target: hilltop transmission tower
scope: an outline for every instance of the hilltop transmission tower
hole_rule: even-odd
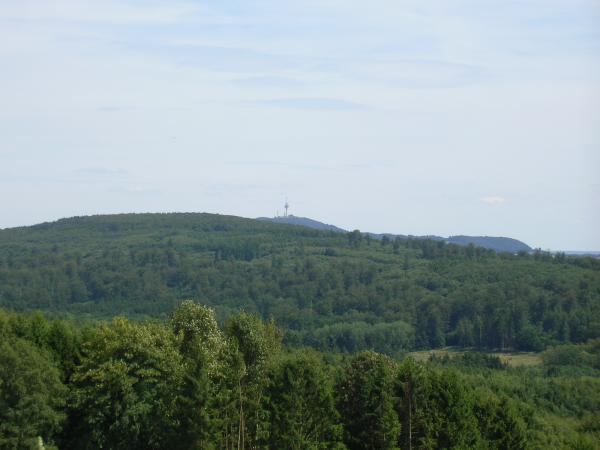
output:
[[[288,217],[288,212],[289,204],[287,199],[286,197],[286,201],[284,206],[285,210],[285,214],[284,217]]]

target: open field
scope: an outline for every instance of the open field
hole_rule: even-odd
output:
[[[530,352],[484,352],[490,355],[497,356],[511,367],[526,366],[532,366],[541,364],[541,358],[540,353]],[[448,356],[451,358],[476,350],[463,349],[459,349],[451,347],[447,347],[441,349],[411,352],[409,355],[418,361],[426,361],[434,354],[439,357]]]

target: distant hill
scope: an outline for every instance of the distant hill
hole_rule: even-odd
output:
[[[579,256],[583,257],[587,256],[589,257],[600,258],[600,251],[567,251],[569,250],[561,252],[567,255],[574,256]]]
[[[288,217],[289,224],[212,214],[127,214],[70,218],[34,226],[0,230],[0,307],[21,310],[38,309],[61,315],[95,318],[107,318],[119,314],[141,318],[165,318],[183,299],[192,299],[215,308],[220,322],[240,309],[269,320],[271,316],[284,331],[287,344],[345,352],[369,349],[392,354],[417,348],[432,348],[452,345],[535,350],[560,342],[583,341],[600,336],[600,260],[545,253],[500,254],[488,249],[449,244],[440,239],[366,239],[367,234],[334,232],[341,229],[321,223],[319,230],[311,219]]]
[[[453,236],[446,238],[434,235],[418,236],[393,234],[389,233],[373,233],[367,232],[366,234],[375,239],[381,240],[385,236],[391,239],[399,238],[404,239],[428,239],[436,241],[443,241],[454,244],[466,246],[470,244],[499,252],[516,253],[521,251],[528,252],[532,251],[531,247],[521,241],[512,238],[504,237],[482,236],[467,236],[463,235]],[[348,231],[333,225],[323,223],[313,219],[291,215],[286,217],[277,217],[273,218],[261,217],[258,220],[284,224],[303,226],[319,230],[339,232],[348,232]]]
[[[526,244],[518,240],[512,238],[502,237],[478,236],[468,236],[461,235],[457,236],[451,236],[446,239],[446,242],[461,245],[467,245],[472,244],[476,246],[480,246],[486,248],[491,249],[497,252],[502,252],[517,253],[521,251],[527,252],[532,251],[532,248]]]
[[[273,217],[275,218],[260,217],[256,220],[266,221],[283,224],[298,225],[320,230],[338,232],[346,232],[348,231],[333,225],[323,223],[309,218],[293,216],[294,215],[289,215],[285,217]]]

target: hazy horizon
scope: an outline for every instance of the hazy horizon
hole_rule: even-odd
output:
[[[349,229],[417,235],[482,235],[511,237],[545,250],[600,251],[600,127],[600,3],[592,0],[565,0],[513,2],[464,0],[427,2],[378,0],[368,3],[303,0],[289,4],[268,0],[243,2],[106,0],[0,1],[0,136],[0,228],[28,225],[78,215],[137,212],[201,211],[250,217],[273,216],[288,196],[292,213]]]

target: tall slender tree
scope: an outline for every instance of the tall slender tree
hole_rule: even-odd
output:
[[[345,429],[344,440],[350,450],[390,450],[398,448],[398,439],[400,431],[400,424],[398,416],[394,408],[395,401],[394,392],[394,373],[395,369],[393,361],[386,357],[373,352],[365,352],[354,357],[346,369],[342,379],[337,388],[339,397],[339,407]]]

